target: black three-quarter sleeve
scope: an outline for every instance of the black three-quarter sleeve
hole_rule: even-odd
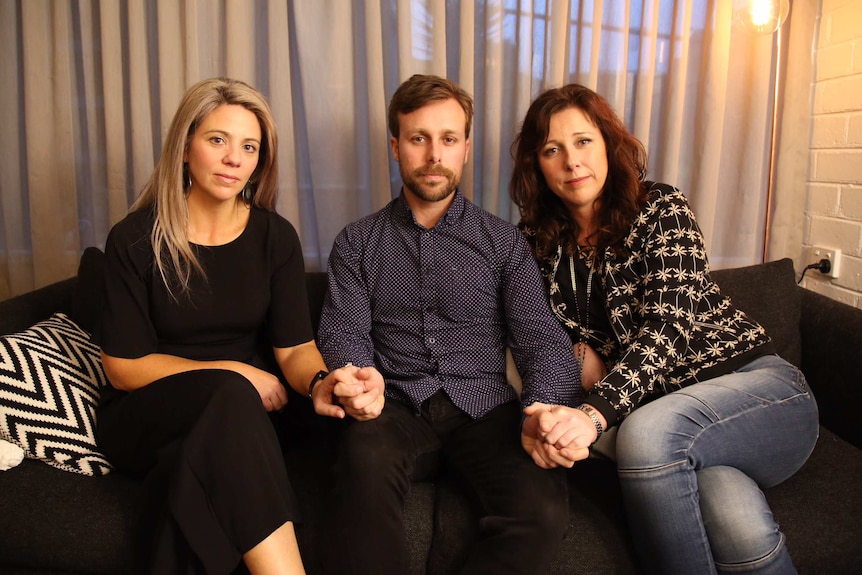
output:
[[[268,238],[269,249],[275,263],[270,281],[271,289],[271,302],[268,318],[268,331],[273,347],[289,347],[307,342],[314,339],[308,302],[303,255],[299,238],[295,228],[285,219],[272,213],[270,220],[272,228]]]
[[[106,260],[104,276],[105,296],[105,305],[102,311],[102,328],[98,343],[108,355],[125,358],[136,358],[155,352],[158,346],[158,340],[155,329],[150,317],[149,296],[150,275],[152,271],[153,261],[150,233],[152,225],[152,211],[144,210],[130,215],[114,227],[109,234],[106,243]]]

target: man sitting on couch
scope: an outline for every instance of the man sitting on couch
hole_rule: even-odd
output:
[[[354,419],[343,429],[337,459],[329,561],[330,573],[402,574],[408,572],[408,549],[401,511],[411,480],[419,478],[439,454],[463,480],[481,515],[478,538],[461,568],[466,574],[545,573],[557,550],[568,521],[567,488],[561,470],[545,470],[536,465],[525,450],[536,448],[532,438],[523,437],[523,450],[518,435],[523,406],[535,402],[572,404],[580,399],[580,379],[569,339],[551,314],[537,267],[518,228],[474,206],[457,188],[470,149],[471,97],[451,82],[436,76],[416,76],[399,86],[388,109],[392,154],[400,166],[403,193],[380,211],[346,227],[337,238],[329,261],[329,288],[319,327],[319,346],[328,366],[355,365],[355,382],[339,382],[331,391]],[[521,402],[505,377],[505,349],[509,345],[524,382]],[[325,393],[317,392],[314,401],[325,401]]]

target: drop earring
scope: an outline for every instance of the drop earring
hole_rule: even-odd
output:
[[[183,181],[184,191],[187,196],[190,191],[192,184],[191,178],[188,172],[188,164],[183,164]]]
[[[250,184],[246,184],[241,193],[242,198],[244,203],[248,206],[250,206],[252,202],[253,196],[253,191]]]

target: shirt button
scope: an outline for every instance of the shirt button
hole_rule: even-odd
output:
[[[436,343],[436,339],[433,337],[429,337],[427,341],[428,341],[428,344],[432,345]]]

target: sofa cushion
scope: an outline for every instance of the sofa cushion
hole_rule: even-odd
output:
[[[143,495],[143,482],[115,472],[102,477],[91,477],[63,471],[34,460],[25,460],[20,466],[0,474],[0,573],[55,574],[130,574],[138,572],[141,541],[139,537],[142,510],[146,499]],[[20,571],[10,571],[9,565],[20,566]]]
[[[721,289],[722,293],[729,296],[736,307],[744,312],[764,327],[774,343],[778,354],[794,365],[799,366],[801,361],[801,337],[799,328],[801,309],[801,289],[797,286],[792,260],[786,258],[781,260],[744,267],[712,271],[711,276]]]
[[[88,475],[105,475],[112,467],[96,447],[94,433],[95,423],[94,416],[100,388],[107,383],[101,363],[99,348],[89,342],[89,335],[64,314],[58,313],[25,331],[0,337],[0,437],[21,447],[28,458],[41,460],[60,469]]]

